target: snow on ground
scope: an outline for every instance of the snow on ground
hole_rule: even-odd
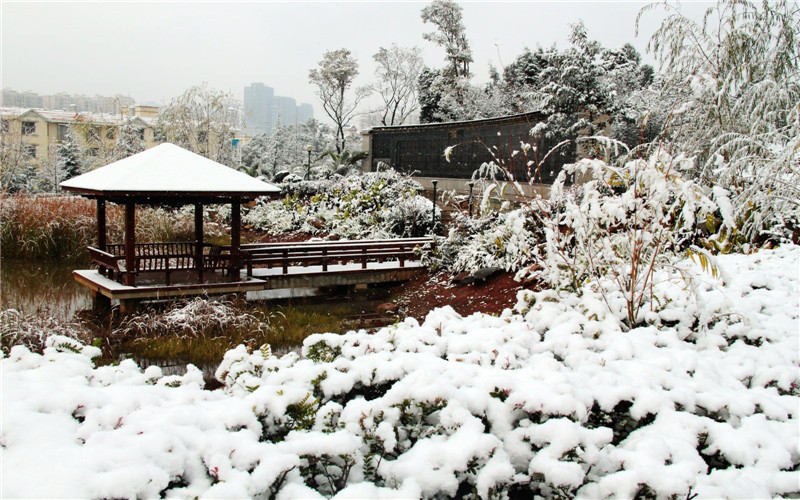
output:
[[[267,348],[250,353],[242,346],[229,352],[216,375],[227,384],[224,390],[205,391],[197,369],[181,377],[163,377],[157,367],[141,370],[131,361],[96,369],[90,360],[97,350],[62,337],[52,337],[43,356],[16,347],[2,362],[2,427],[0,431],[3,497],[265,497],[410,498],[438,495],[487,497],[499,492],[588,498],[648,496],[766,498],[800,493],[800,396],[800,247],[787,246],[750,255],[720,256],[721,278],[713,278],[686,260],[679,265],[693,280],[661,280],[653,295],[661,310],[648,312],[648,324],[624,333],[619,318],[589,289],[581,295],[522,292],[517,312],[461,317],[448,307],[434,310],[421,325],[411,318],[376,332],[314,335],[305,342],[302,357],[292,353],[277,359]],[[623,311],[619,296],[609,298],[613,309]]]

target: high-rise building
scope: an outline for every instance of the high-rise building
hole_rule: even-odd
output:
[[[274,89],[260,82],[254,82],[249,86],[244,88],[244,93],[245,133],[248,135],[264,134],[271,135],[273,127],[273,111]]]
[[[255,82],[244,88],[245,133],[252,136],[261,133],[271,135],[277,123],[284,125],[293,125],[297,123],[303,123],[309,119],[313,118],[313,108],[311,104],[297,104],[294,98],[275,95],[274,89],[260,82]]]
[[[297,121],[300,123],[304,123],[313,118],[313,108],[311,104],[305,103],[301,103],[297,108]]]
[[[280,123],[284,125],[292,125],[296,123],[297,113],[296,99],[289,97],[276,96],[273,108],[276,121],[280,120]]]

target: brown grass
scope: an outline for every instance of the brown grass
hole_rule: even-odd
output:
[[[0,240],[3,258],[39,259],[44,260],[85,261],[88,257],[85,248],[97,242],[96,201],[75,196],[61,195],[12,195],[0,194]],[[172,210],[160,208],[137,207],[136,237],[139,242],[190,240],[193,236],[193,215],[191,211]],[[124,207],[108,204],[106,209],[107,215],[107,238],[109,243],[123,241],[124,227]],[[207,225],[209,237],[220,236],[211,229],[219,225]]]

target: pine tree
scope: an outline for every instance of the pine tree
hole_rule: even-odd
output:
[[[83,163],[80,153],[80,149],[73,139],[72,135],[68,133],[65,140],[57,148],[57,155],[60,162],[62,175],[61,181],[69,179],[79,174],[82,168]]]
[[[120,159],[136,154],[145,150],[146,146],[143,137],[144,129],[134,124],[133,120],[128,120],[120,127],[115,146],[115,156]]]

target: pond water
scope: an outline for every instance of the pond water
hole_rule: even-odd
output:
[[[73,264],[66,265],[58,262],[36,262],[8,259],[3,259],[0,265],[0,305],[5,309],[17,309],[26,313],[48,315],[61,320],[71,320],[77,311],[91,308],[92,304],[89,290],[75,281],[72,276]]]
[[[0,306],[4,309],[16,309],[26,313],[52,317],[62,321],[73,320],[78,312],[92,308],[92,302],[89,290],[75,281],[71,274],[76,265],[50,262],[37,262],[3,259],[0,265]],[[258,299],[269,299],[268,304],[286,312],[291,309],[297,309],[306,314],[327,316],[344,329],[366,328],[384,325],[393,321],[376,314],[376,307],[390,298],[391,287],[379,287],[345,294],[321,294],[318,290],[308,289],[271,293]],[[153,364],[161,366],[165,375],[184,373],[186,362],[179,359],[167,361],[161,360],[135,359],[142,368]],[[212,378],[216,366],[201,366],[207,379]],[[291,346],[274,350],[277,354],[300,348]],[[251,302],[252,307],[263,307],[265,302]],[[118,353],[120,359],[129,356],[124,353]],[[249,299],[256,298],[248,294]]]

